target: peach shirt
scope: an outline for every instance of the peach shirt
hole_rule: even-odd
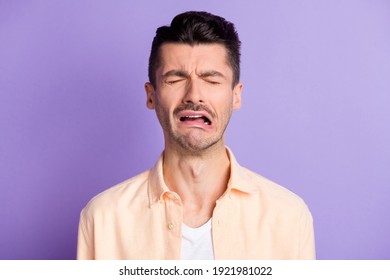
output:
[[[183,210],[180,197],[165,185],[163,177],[161,156],[153,168],[103,192],[92,199],[81,212],[79,227],[77,259],[180,259],[183,216]],[[302,199],[291,192],[267,179],[240,166],[236,161],[231,151],[227,149],[231,164],[231,173],[226,192],[217,200],[212,219],[212,235],[215,259],[315,259],[314,237],[312,216]]]

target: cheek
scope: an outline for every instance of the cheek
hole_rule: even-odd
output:
[[[162,106],[166,107],[175,102],[175,100],[179,94],[175,91],[165,86],[160,86],[160,89],[156,92],[155,97],[156,101]]]
[[[165,110],[163,107],[158,106],[155,108],[155,112],[158,120],[163,129],[168,129],[170,126],[169,115]]]
[[[220,105],[219,110],[221,117],[221,121],[225,123],[228,122],[232,114],[234,108],[233,107],[233,99],[231,98],[228,100],[222,100],[220,101],[221,107]]]
[[[163,108],[166,108],[169,103],[168,101],[167,103],[167,98],[165,98],[165,95],[159,92],[155,94],[155,102],[156,110],[162,111],[160,110],[166,110]]]
[[[230,111],[233,109],[234,102],[233,98],[232,93],[228,92],[224,92],[224,94],[219,95],[218,98],[214,99],[214,102],[221,112]]]
[[[172,103],[168,102],[165,98],[156,98],[155,107],[156,114],[160,122],[168,123],[172,115],[173,109],[173,108],[170,104]]]

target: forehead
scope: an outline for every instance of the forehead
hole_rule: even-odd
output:
[[[222,72],[232,75],[232,70],[228,62],[227,51],[224,45],[215,43],[207,44],[200,44],[192,45],[181,43],[166,43],[161,46],[160,51],[160,64],[157,71],[165,72],[173,69],[189,71],[189,72],[196,71],[207,71],[214,70]]]

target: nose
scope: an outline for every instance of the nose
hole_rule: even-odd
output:
[[[192,103],[196,104],[199,103],[203,103],[202,91],[200,83],[201,82],[194,79],[190,79],[187,85],[186,85],[184,98],[183,99],[183,103]]]

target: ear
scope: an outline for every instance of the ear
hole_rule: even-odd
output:
[[[150,109],[155,109],[154,93],[155,91],[153,86],[150,82],[146,82],[144,86],[146,93],[146,98],[147,96],[146,102],[147,108]]]
[[[233,110],[236,110],[241,108],[241,94],[243,85],[242,83],[238,83],[234,86],[233,91]]]

